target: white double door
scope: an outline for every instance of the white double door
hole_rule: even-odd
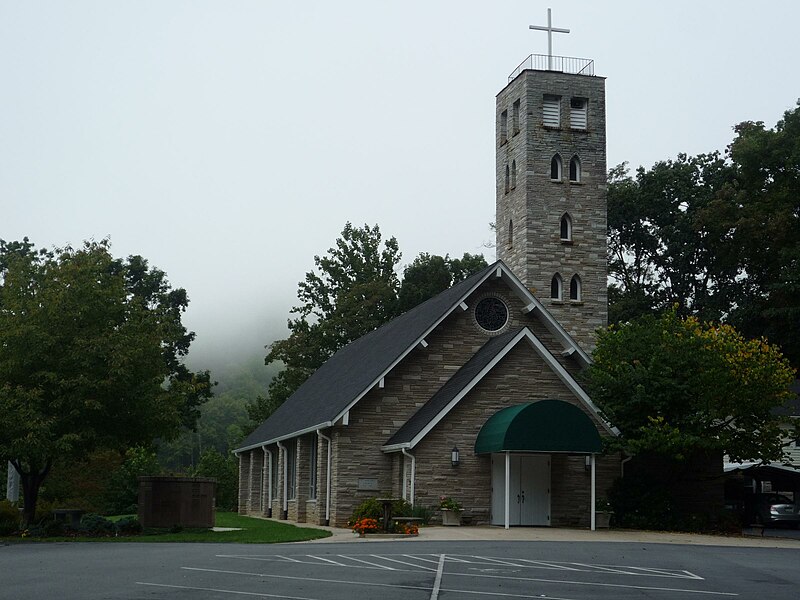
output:
[[[523,525],[532,526],[550,525],[550,455],[525,455],[509,454],[509,525]],[[492,525],[505,525],[506,454],[497,453],[492,455]]]

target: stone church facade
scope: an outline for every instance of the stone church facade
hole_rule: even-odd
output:
[[[588,363],[595,329],[606,325],[605,111],[604,79],[588,74],[586,66],[580,74],[521,68],[497,97],[497,262],[337,352],[235,451],[239,459],[239,512],[317,524],[345,525],[355,507],[369,497],[403,498],[415,505],[438,506],[440,496],[451,496],[464,505],[464,515],[469,522],[505,525],[593,526],[593,497],[603,497],[620,470],[619,457],[602,455],[602,438],[618,434],[602,417],[578,381]]]

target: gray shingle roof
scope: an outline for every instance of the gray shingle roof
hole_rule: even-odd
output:
[[[523,328],[519,328],[490,339],[402,426],[386,443],[387,446],[409,443],[495,358]]]
[[[317,426],[323,427],[330,423],[383,374],[429,330],[452,310],[472,288],[497,267],[495,263],[344,347],[327,361],[263,423],[241,443],[239,450],[255,447],[265,442],[288,437],[303,431],[309,431]]]

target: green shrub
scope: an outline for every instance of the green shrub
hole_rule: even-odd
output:
[[[238,501],[238,463],[236,458],[231,454],[222,455],[214,449],[203,451],[196,469],[191,473],[197,477],[208,477],[217,479],[216,494],[216,506],[218,510],[236,510]]]
[[[20,522],[20,513],[18,507],[13,503],[7,500],[0,501],[0,536],[8,535],[19,530]]]
[[[85,514],[81,519],[80,526],[81,531],[91,535],[95,535],[110,534],[115,532],[115,526],[113,522],[100,515],[93,513]]]
[[[422,519],[422,523],[425,525],[428,525],[436,510],[432,507],[427,507],[419,505],[415,505],[413,508],[410,516]]]
[[[356,507],[353,512],[349,523],[354,523],[364,518],[380,519],[383,515],[383,505],[375,498],[369,498]]]
[[[135,535],[142,532],[142,527],[136,516],[127,516],[117,520],[114,524],[117,532],[121,535]]]
[[[401,499],[394,502],[392,506],[392,515],[400,517],[408,517],[412,516],[412,507],[410,503],[402,499]]]
[[[56,537],[64,534],[64,524],[51,518],[52,519],[46,519],[28,528],[28,535],[31,537]]]

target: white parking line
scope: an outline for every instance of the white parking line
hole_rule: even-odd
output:
[[[347,566],[351,566],[353,565],[348,565],[332,560],[320,556],[310,555],[305,555],[311,558],[317,560],[324,561],[328,563],[343,567]]]
[[[395,559],[385,555],[380,555],[382,556],[372,554],[374,555],[370,555],[379,559],[398,563],[424,570],[435,572],[436,569],[429,567]]]
[[[249,592],[234,590],[178,585],[174,585],[144,582],[134,582],[138,585],[176,589],[192,590],[197,591],[204,591],[242,595],[253,596],[265,598],[281,598],[287,600],[323,600],[319,599],[306,597],[289,596],[284,594],[278,595],[259,592]]]
[[[427,558],[421,555],[403,554],[402,556],[415,559],[416,560],[433,563],[438,565],[439,559],[437,558],[436,560]],[[431,554],[430,556],[437,557],[441,555]]]
[[[581,569],[577,569],[573,567],[568,566],[551,562],[543,561],[539,561],[521,558],[515,558],[515,560],[524,562],[529,563],[534,567],[538,568],[559,570],[578,571],[584,571]],[[528,565],[519,565],[522,566],[530,566]]]
[[[505,560],[481,556],[476,556],[474,557],[482,560],[489,561],[490,564],[500,564],[508,566],[522,567],[527,565],[522,565]]]
[[[650,586],[644,586],[621,584],[598,582],[591,582],[537,578],[468,573],[448,572],[449,576],[471,577],[530,582],[574,585],[581,586],[632,589],[656,591],[678,592],[683,593],[727,596],[738,596],[738,593],[700,590],[681,588],[673,588]]]
[[[266,578],[310,582],[327,583],[369,587],[376,587],[402,589],[418,590],[427,592],[433,589],[429,586],[417,586],[405,584],[391,584],[376,582],[364,582],[349,580],[341,580],[295,576],[261,573],[193,567],[180,567],[184,570],[202,572],[228,574],[242,576],[249,576]]]
[[[435,579],[433,588],[431,593],[430,600],[437,600],[439,595],[439,591],[441,586],[441,582],[443,574],[443,570],[445,559],[445,554],[441,554],[439,560]]]
[[[280,555],[274,555],[277,556],[279,558],[292,562],[298,563],[302,563],[303,561],[298,560],[288,557]]]
[[[337,555],[348,560],[356,561],[364,564],[369,565],[374,568],[377,568],[387,570],[397,570],[395,568],[371,562],[354,557],[355,556]]]

